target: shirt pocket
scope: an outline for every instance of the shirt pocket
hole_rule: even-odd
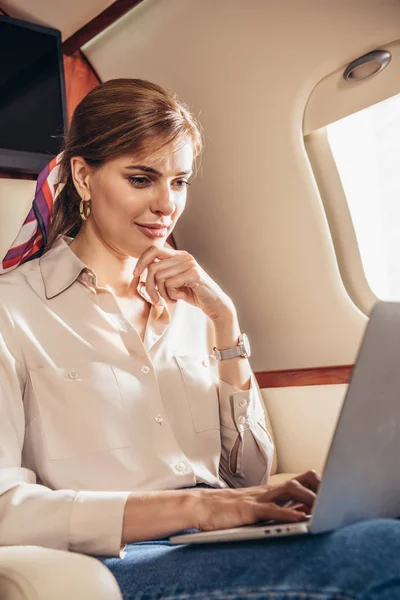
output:
[[[215,357],[211,356],[200,357],[185,355],[176,355],[175,358],[177,362],[185,385],[187,397],[191,412],[194,426],[196,432],[200,432],[211,430],[220,429],[218,392],[219,382],[218,366]]]
[[[130,446],[127,416],[122,403],[119,387],[112,366],[101,361],[82,364],[76,364],[72,367],[56,367],[48,366],[30,371],[30,378],[39,410],[45,444],[48,457],[53,460],[64,459]]]

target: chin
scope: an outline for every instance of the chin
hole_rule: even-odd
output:
[[[138,242],[133,246],[132,243],[124,245],[123,249],[123,253],[134,258],[140,258],[143,253],[151,247],[155,247],[162,248],[165,244],[167,240],[166,238],[162,238],[153,240],[149,239]]]

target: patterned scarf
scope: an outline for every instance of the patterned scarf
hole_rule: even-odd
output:
[[[31,260],[40,256],[47,242],[54,202],[64,186],[59,180],[60,170],[60,162],[62,158],[62,153],[60,153],[41,171],[38,177],[35,194],[31,209],[10,249],[0,264],[0,275],[1,275],[14,269],[24,262]]]

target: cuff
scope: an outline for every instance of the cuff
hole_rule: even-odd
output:
[[[219,383],[220,415],[221,424],[240,433],[255,426],[258,421],[264,419],[264,414],[257,387],[254,383],[252,374],[249,390],[241,390],[221,379]]]
[[[125,506],[130,492],[108,492],[84,491],[77,494],[72,510],[69,529],[69,550],[86,554],[105,556],[123,557],[123,550],[121,542],[123,521]]]

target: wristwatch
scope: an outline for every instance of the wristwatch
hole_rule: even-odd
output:
[[[220,350],[215,347],[213,349],[213,354],[217,360],[222,360],[234,358],[238,356],[248,358],[251,356],[251,349],[250,344],[248,338],[246,334],[241,334],[238,339],[238,343],[235,347],[227,349]]]

